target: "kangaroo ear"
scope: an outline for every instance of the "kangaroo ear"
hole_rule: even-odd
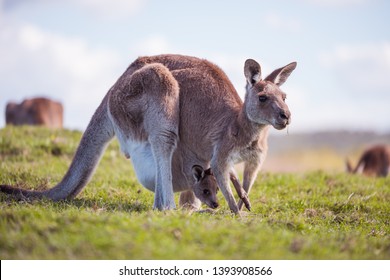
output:
[[[253,85],[259,81],[261,80],[261,67],[259,63],[252,59],[248,59],[245,61],[244,70],[244,74],[249,84]]]
[[[297,64],[296,62],[293,62],[285,66],[275,70],[269,75],[264,79],[267,81],[269,81],[279,86],[280,86],[284,83],[295,68],[296,68]]]
[[[197,183],[198,182],[205,176],[204,170],[201,166],[197,165],[194,165],[192,168],[192,170],[193,176]]]

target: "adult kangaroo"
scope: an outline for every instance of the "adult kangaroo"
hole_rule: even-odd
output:
[[[19,104],[12,102],[7,103],[6,108],[6,124],[19,125],[41,125],[46,126],[52,128],[63,128],[63,107],[61,103],[47,98],[41,97],[36,98],[28,99],[23,100],[23,102]]]
[[[383,145],[377,145],[372,147],[365,150],[361,156],[355,168],[354,169],[348,159],[346,161],[347,171],[350,173],[362,173],[367,176],[385,177],[388,175],[390,167],[390,147]]]
[[[263,80],[261,76],[261,67],[256,61],[249,59],[245,62],[244,73],[247,80],[245,101],[243,103],[227,76],[220,68],[206,60],[193,57],[174,55],[161,55],[149,57],[140,57],[130,65],[122,77],[123,81],[117,90],[112,92],[109,98],[108,104],[110,115],[123,150],[130,154],[143,154],[146,150],[140,147],[146,143],[150,143],[158,166],[156,188],[160,188],[162,197],[155,196],[155,207],[161,209],[174,207],[169,169],[172,153],[177,144],[197,160],[196,164],[206,167],[209,163],[220,188],[232,211],[238,213],[243,204],[237,205],[229,185],[230,171],[235,163],[244,162],[244,170],[243,187],[245,191],[249,192],[266,152],[266,141],[269,124],[278,129],[284,129],[290,122],[290,112],[285,102],[286,95],[279,88],[287,79],[296,66],[295,62],[289,64],[274,71]],[[145,67],[154,64],[161,64],[168,68],[170,72],[178,83],[179,89],[179,110],[175,106],[174,114],[167,117],[160,117],[159,128],[154,130],[159,139],[154,139],[150,136],[140,136],[138,128],[128,127],[130,122],[145,111],[133,111],[134,101],[127,101],[129,84],[126,80]],[[122,119],[121,111],[131,112],[129,117]],[[125,135],[126,131],[138,132],[131,135]],[[141,165],[133,161],[135,170]]]
[[[205,168],[210,165],[216,180],[230,208],[234,213],[238,213],[242,205],[237,205],[229,184],[230,172],[235,162],[245,162],[243,184],[244,191],[249,192],[256,176],[266,149],[264,145],[269,124],[278,129],[284,129],[290,122],[290,112],[284,101],[285,95],[279,88],[286,80],[296,66],[295,61],[274,71],[263,80],[260,65],[250,58],[245,62],[244,73],[247,80],[245,102],[243,103],[227,76],[220,68],[206,60],[193,57],[177,55],[159,55],[148,57],[141,57],[134,61],[109,91],[96,111],[84,133],[71,165],[61,182],[53,188],[45,192],[46,196],[55,200],[73,197],[78,194],[87,183],[94,170],[108,142],[116,135],[120,143],[121,149],[132,161],[138,178],[145,187],[152,187],[155,192],[154,208],[161,210],[175,208],[173,193],[175,186],[173,182],[176,175],[175,153],[179,154],[179,162],[186,163],[180,171],[187,179],[190,166],[198,165]]]

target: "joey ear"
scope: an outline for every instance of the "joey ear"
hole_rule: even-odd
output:
[[[193,176],[197,183],[198,182],[205,176],[204,170],[201,166],[197,165],[194,165],[192,168],[192,170]]]
[[[248,83],[252,85],[256,83],[261,80],[261,67],[259,63],[252,59],[248,59],[245,61],[244,70],[244,74],[246,78]]]
[[[285,66],[275,70],[269,75],[265,78],[265,81],[269,81],[279,86],[280,86],[284,83],[295,68],[296,68],[297,64],[296,62],[293,62]]]

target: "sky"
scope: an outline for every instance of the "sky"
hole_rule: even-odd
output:
[[[200,0],[196,1],[156,0],[0,0],[0,116],[0,128],[5,125],[5,106],[8,101],[20,102],[25,98],[45,96],[64,103],[64,124],[66,128],[84,130],[92,115],[106,93],[133,60],[140,56],[173,53],[195,56],[207,59],[219,65],[227,74],[242,98],[245,92],[244,62],[249,57],[261,63],[263,78],[272,71],[293,61],[299,64],[281,89],[287,94],[287,103],[292,114],[292,122],[288,129],[289,133],[336,130],[373,131],[381,133],[390,132],[390,0],[324,0],[258,1]]]

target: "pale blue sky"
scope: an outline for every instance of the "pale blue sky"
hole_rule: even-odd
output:
[[[65,127],[84,130],[94,111],[109,88],[132,61],[138,56],[165,53],[177,53],[203,57],[216,63],[228,74],[240,95],[244,92],[243,64],[246,58],[253,58],[261,64],[265,75],[277,68],[294,61],[299,65],[282,88],[288,95],[287,101],[292,112],[292,122],[288,133],[317,130],[340,129],[390,131],[390,14],[390,1],[372,0],[328,0],[256,1],[224,1],[90,0],[0,0],[0,107],[3,112],[7,101],[20,101],[25,97],[44,95],[63,102],[65,107]],[[0,127],[4,126],[4,113],[0,114]]]

